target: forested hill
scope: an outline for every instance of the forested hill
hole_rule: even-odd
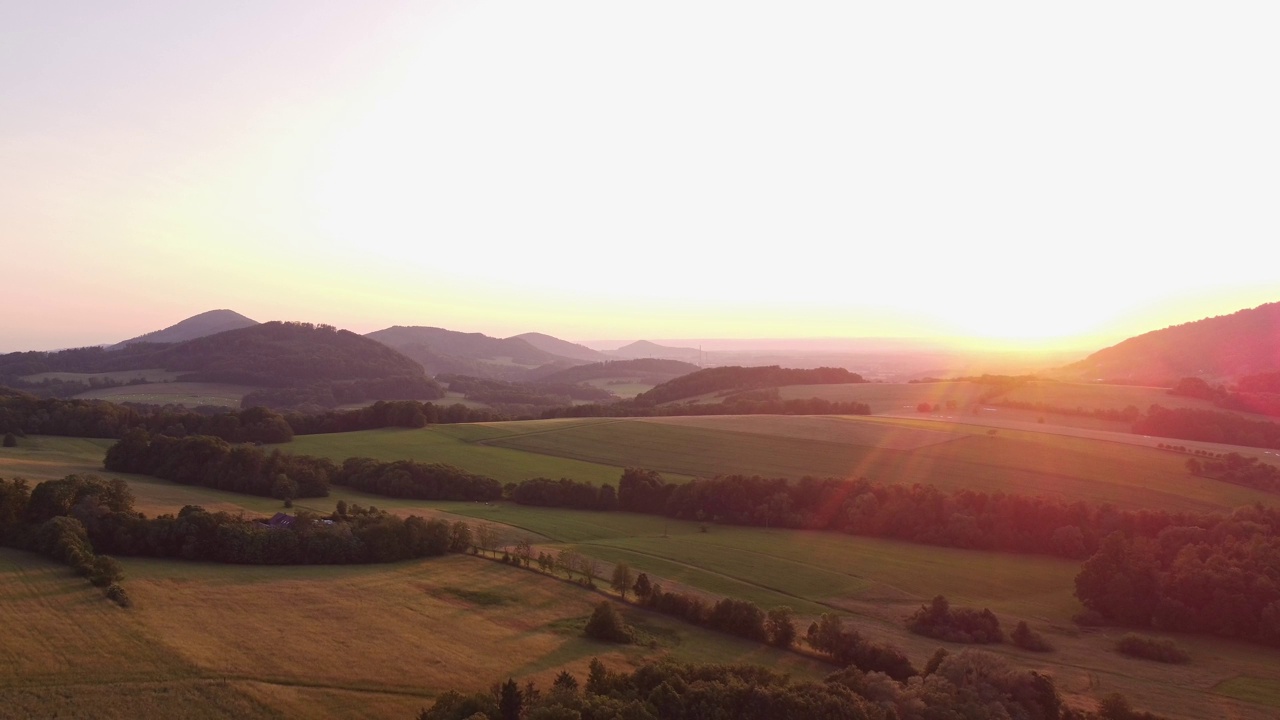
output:
[[[704,369],[669,381],[637,396],[637,401],[657,404],[694,397],[705,393],[798,385],[859,383],[866,382],[862,377],[843,368],[789,369],[774,365],[757,367],[728,366]]]
[[[1171,386],[1182,377],[1198,377],[1211,381],[1227,381],[1250,375],[1280,370],[1280,303],[1270,303],[1258,307],[1149,332],[1126,340],[1096,353],[1063,369],[1075,379],[1112,381],[1124,383]]]
[[[216,334],[227,331],[257,325],[258,322],[231,310],[221,309],[202,313],[183,320],[169,327],[126,340],[109,347],[113,351],[137,343],[176,343]]]
[[[184,372],[183,380],[232,383],[263,387],[299,387],[322,383],[399,379],[413,379],[415,386],[429,387],[428,399],[444,394],[417,363],[392,349],[354,333],[329,326],[287,322],[269,322],[174,344],[135,343],[115,352],[93,347],[53,352],[12,353],[0,357],[0,378],[46,372],[94,373],[127,370],[156,369]]]
[[[522,340],[536,348],[560,357],[589,362],[603,361],[609,357],[605,354],[582,345],[566,341],[543,333],[530,332],[514,336],[507,339]]]
[[[581,365],[557,371],[539,378],[543,382],[570,383],[579,383],[597,379],[625,376],[633,377],[657,383],[661,383],[697,371],[699,366],[682,361],[651,358],[630,360],[619,360]]]
[[[429,374],[454,373],[486,378],[513,380],[523,380],[532,368],[550,365],[566,367],[584,362],[552,354],[536,347],[519,337],[500,339],[477,333],[466,333],[434,327],[414,326],[395,326],[370,333],[364,336],[396,350],[418,362]]]

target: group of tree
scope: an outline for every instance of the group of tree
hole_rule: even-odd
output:
[[[786,675],[759,666],[691,665],[665,661],[622,673],[610,671],[597,659],[592,659],[585,683],[563,670],[545,691],[529,681],[522,688],[513,678],[496,685],[488,692],[466,694],[453,690],[441,694],[430,708],[418,713],[417,720],[704,720],[708,718],[734,718],[738,720],[774,720],[778,718],[812,718],[816,720],[937,720],[956,718],[1018,718],[1022,720],[1161,720],[1157,715],[1133,710],[1121,695],[1107,696],[1097,713],[1065,706],[1050,676],[1014,668],[998,656],[972,649],[953,655],[944,654],[926,673],[903,683],[882,673],[851,666],[827,676],[822,682],[796,681]]]
[[[214,413],[150,406],[126,405],[94,400],[67,400],[36,397],[26,393],[0,388],[0,431],[31,436],[35,434],[103,438],[119,438],[133,428],[179,437],[196,434],[217,436],[229,442],[250,442],[279,443],[291,441],[294,431],[280,414],[263,408],[228,412],[220,408]]]
[[[1223,454],[1188,459],[1186,466],[1189,472],[1196,475],[1273,492],[1280,492],[1280,468],[1260,461],[1255,457],[1249,457],[1232,452]]]
[[[1132,511],[1080,501],[1069,503],[1050,498],[963,490],[949,493],[927,485],[887,485],[868,481],[805,477],[798,480],[735,475],[668,484],[657,471],[628,467],[619,478],[615,509],[663,516],[690,521],[828,531],[962,548],[1054,555],[1074,559],[1086,559],[1100,547],[1103,538],[1114,532],[1153,538],[1165,528],[1184,526],[1215,527],[1230,520],[1221,516],[1151,510]],[[511,497],[528,504],[589,509],[609,509],[607,485],[598,488],[588,483],[537,479],[512,487]]]
[[[730,366],[708,368],[677,377],[638,395],[636,400],[642,403],[659,404],[711,393],[793,385],[843,384],[867,382],[864,378],[843,368],[790,369],[775,365],[754,367]]]
[[[70,567],[76,574],[86,578],[95,586],[102,588],[109,599],[124,607],[131,605],[128,594],[120,584],[124,574],[118,563],[109,556],[96,553],[84,525],[79,519],[71,515],[73,509],[84,512],[89,506],[109,512],[119,509],[131,509],[132,497],[124,483],[117,480],[110,483],[94,478],[39,483],[33,491],[22,478],[7,481],[0,477],[0,544],[43,554]]]
[[[597,402],[616,399],[612,393],[600,387],[570,382],[526,382],[492,379],[456,374],[441,374],[436,376],[436,380],[447,385],[449,391],[461,393],[468,399],[494,406],[518,406],[532,408],[541,408],[572,404],[573,401]]]
[[[284,499],[328,496],[330,482],[338,471],[333,462],[323,458],[287,454],[247,444],[233,445],[217,437],[200,435],[177,438],[166,435],[149,435],[143,430],[132,430],[107,450],[103,467],[110,471],[151,475],[183,484],[199,485],[227,491]],[[288,498],[281,497],[280,485],[291,489]]]
[[[509,494],[511,500],[522,505],[608,511],[617,509],[617,497],[613,485],[604,484],[598,487],[592,483],[575,481],[564,477],[557,482],[546,478],[539,477],[523,481],[515,485]]]
[[[260,388],[245,394],[241,401],[241,408],[263,406],[283,411],[318,413],[339,406],[377,401],[412,399],[417,400],[428,400],[443,397],[443,392],[435,382],[423,374],[375,378],[321,381],[302,386]]]
[[[272,525],[237,514],[210,512],[198,506],[186,506],[177,514],[148,518],[133,509],[133,497],[125,482],[71,474],[64,479],[41,482],[28,493],[24,480],[0,481],[0,537],[6,545],[43,552],[69,564],[101,585],[119,579],[110,560],[94,551],[119,556],[138,556],[240,564],[341,564],[390,562],[474,550],[469,526],[461,521],[427,520],[417,516],[403,518],[373,509],[339,503],[338,510],[326,518],[300,511],[289,525]]]
[[[1221,384],[1215,386],[1198,377],[1187,377],[1180,379],[1168,393],[1174,395],[1197,398],[1209,401],[1225,409],[1237,411],[1276,416],[1280,415],[1280,371],[1252,375],[1241,378],[1233,389]]]
[[[397,498],[434,500],[489,501],[501,499],[503,487],[492,478],[471,473],[450,465],[438,463],[425,463],[408,460],[387,462],[366,458],[347,458],[331,477],[333,483],[369,493]]]
[[[998,619],[989,609],[978,610],[970,608],[952,608],[944,596],[938,595],[927,605],[922,606],[906,620],[906,628],[914,633],[951,642],[985,644],[1004,642],[1004,635]]]
[[[1216,443],[1223,443],[1255,447],[1280,449],[1280,424],[1266,421],[1250,420],[1233,413],[1189,408],[1166,408],[1154,404],[1143,417],[1134,424],[1132,431],[1139,434]]]
[[[1073,408],[1040,402],[1004,400],[994,400],[987,403],[995,406],[1007,408],[1078,417],[1089,417],[1112,422],[1132,424],[1142,418],[1142,411],[1134,405],[1129,405],[1122,409],[1108,408],[1093,408],[1089,409],[1079,406]]]
[[[727,398],[719,403],[690,403],[658,405],[638,397],[607,404],[581,404],[547,409],[540,414],[542,419],[600,417],[655,417],[774,414],[783,415],[871,415],[870,407],[864,403],[834,401],[818,398],[782,400],[778,399],[754,400],[741,397],[734,399]]]
[[[1126,625],[1172,631],[1203,632],[1280,646],[1280,509],[1255,507],[1238,510],[1232,516],[1198,524],[1169,526],[1154,535],[1114,533],[1106,537],[1098,552],[1087,560],[1075,581],[1077,598],[1098,618]]]

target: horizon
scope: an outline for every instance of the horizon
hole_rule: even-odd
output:
[[[127,6],[14,4],[0,9],[0,158],[0,204],[11,304],[0,326],[0,353],[116,343],[219,306],[253,317],[331,324],[363,334],[394,325],[427,325],[500,337],[535,331],[583,344],[618,338],[760,339],[915,338],[990,352],[1097,350],[1138,334],[1275,302],[1280,269],[1257,255],[1280,235],[1272,200],[1280,191],[1280,99],[1256,89],[1271,85],[1280,50],[1269,37],[1280,9],[1262,2],[1212,9],[1149,3],[1032,8],[1005,2],[919,8],[815,2],[792,6],[704,1],[618,6],[587,2],[351,5],[334,1],[188,7],[148,0]]]

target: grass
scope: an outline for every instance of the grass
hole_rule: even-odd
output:
[[[191,382],[168,382],[153,384],[115,387],[92,390],[76,395],[76,399],[100,399],[118,403],[128,402],[161,405],[173,404],[191,407],[207,405],[238,409],[244,396],[257,388],[247,386],[213,383]]]
[[[329,567],[239,567],[125,559],[126,585],[137,606],[121,612],[66,570],[19,553],[0,552],[0,623],[25,624],[20,643],[0,649],[10,666],[0,665],[0,701],[27,702],[28,714],[88,714],[71,685],[87,681],[96,690],[84,694],[105,717],[125,717],[126,694],[167,699],[156,715],[412,716],[442,686],[484,688],[496,678],[532,675],[543,686],[564,665],[581,677],[592,654],[621,669],[652,655],[646,648],[602,648],[575,633],[600,597],[573,585],[475,558],[457,557],[387,566]],[[670,589],[750,600],[765,608],[787,603],[798,612],[801,631],[816,614],[838,610],[868,637],[900,645],[919,666],[941,642],[907,634],[901,619],[939,592],[958,605],[990,607],[1008,628],[1025,619],[1058,649],[1050,654],[1033,654],[1006,644],[989,649],[1053,675],[1063,695],[1081,704],[1118,690],[1137,706],[1177,718],[1228,716],[1247,719],[1273,717],[1275,706],[1267,704],[1275,650],[1207,637],[1178,637],[1198,661],[1186,667],[1129,661],[1112,650],[1119,632],[1076,629],[1067,619],[1080,608],[1071,593],[1078,564],[1051,558],[966,551],[823,533],[700,525],[626,513],[600,513],[475,503],[436,503],[378,498],[339,489],[329,498],[299,501],[299,506],[327,512],[339,498],[403,512],[463,517],[498,525],[505,543],[529,536],[542,552],[572,547],[606,564],[624,560]],[[697,662],[759,661],[805,675],[821,675],[820,665],[633,610],[627,617],[659,641],[658,654]],[[186,503],[275,511],[277,502],[123,475],[144,507],[173,512]],[[601,424],[592,420],[449,427],[456,440],[472,444],[573,431]],[[35,438],[44,452],[85,462],[95,451],[93,442]],[[88,623],[67,623],[78,611],[54,605],[65,597],[91,610]],[[1028,438],[1003,430],[993,439],[982,430],[969,433],[976,440],[1026,442]],[[114,678],[106,667],[117,653],[129,673]],[[18,598],[11,589],[34,583],[41,589]],[[929,452],[956,444],[950,440],[912,452]],[[274,651],[287,646],[292,662]],[[29,677],[44,666],[39,684]]]
[[[600,596],[555,579],[461,555],[386,566],[330,567],[244,567],[130,559],[123,562],[135,608],[121,611],[63,568],[23,553],[0,549],[0,616],[7,631],[0,657],[0,708],[23,707],[30,716],[105,717],[411,717],[443,689],[483,690],[510,675],[534,679],[545,688],[562,666],[584,681],[589,660],[597,656],[619,670],[657,656],[686,661],[759,662],[803,677],[818,678],[830,668],[805,658],[708,632],[645,612],[641,621],[659,641],[657,648],[607,646],[581,637],[580,630]]]
[[[161,369],[144,369],[90,373],[60,372],[48,372],[24,376],[19,379],[29,382],[40,382],[45,379],[88,382],[93,379],[127,382],[137,379],[141,379],[151,383],[161,383],[174,381],[182,375],[187,374],[187,371],[169,371]]]
[[[869,405],[873,413],[915,412],[919,403],[926,402],[946,407],[949,401],[961,407],[973,404],[990,387],[968,382],[941,382],[937,383],[868,383],[788,386],[779,388],[780,396],[784,399],[806,399],[816,397],[828,400],[845,402],[854,401]]]
[[[513,436],[504,429],[477,425],[439,425],[417,430],[391,429],[335,434],[300,436],[280,449],[299,454],[327,457],[338,462],[352,456],[364,456],[386,461],[406,459],[451,464],[472,472],[492,477],[505,484],[537,477],[559,478],[564,477],[601,484],[616,484],[624,468],[620,465],[594,462],[486,444],[485,439]],[[522,423],[503,423],[518,426]]]
[[[1220,694],[1254,703],[1280,708],[1280,680],[1274,678],[1264,678],[1241,676],[1222,681],[1213,689]]]

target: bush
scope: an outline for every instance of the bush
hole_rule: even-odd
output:
[[[1117,650],[1126,655],[1161,662],[1179,664],[1189,662],[1190,656],[1186,651],[1171,639],[1142,636],[1135,633],[1127,633],[1117,641]]]
[[[3,447],[9,448],[12,447],[16,447],[17,443],[17,439],[15,435],[11,432],[4,434],[3,441]]]
[[[111,600],[121,607],[127,608],[132,606],[132,602],[124,588],[116,582],[107,587],[105,593],[107,598]]]
[[[584,630],[585,634],[589,637],[609,642],[622,643],[631,643],[634,639],[634,631],[624,622],[612,603],[602,600],[596,607]]]
[[[948,641],[966,643],[998,643],[1003,642],[1004,637],[997,618],[988,608],[981,611],[968,608],[951,608],[946,598],[940,595],[934,598],[930,605],[921,607],[907,619],[906,626],[913,633]]]
[[[1040,652],[1046,652],[1054,650],[1052,645],[1039,633],[1030,629],[1025,621],[1020,621],[1010,635],[1012,642],[1019,647],[1029,650]]]

